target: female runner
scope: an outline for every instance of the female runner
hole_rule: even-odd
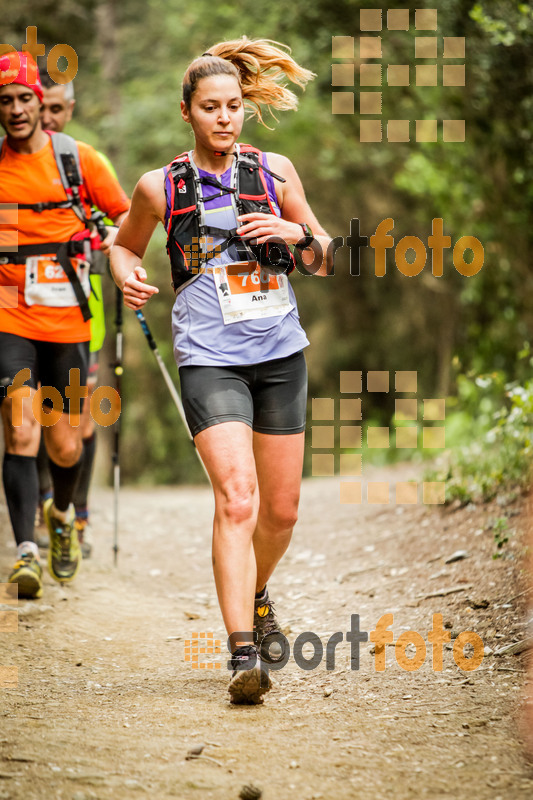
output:
[[[266,585],[290,541],[297,517],[304,448],[307,378],[303,349],[309,343],[300,325],[294,294],[285,273],[291,265],[292,252],[281,243],[277,249],[263,243],[274,240],[298,247],[315,274],[326,274],[331,267],[326,256],[330,239],[313,214],[294,166],[286,157],[238,144],[246,106],[262,121],[262,108],[296,109],[297,97],[281,82],[286,78],[303,87],[313,76],[270,40],[243,39],[218,43],[190,64],[183,79],[182,119],[192,127],[195,148],[166,167],[143,174],[134,191],[130,212],[121,226],[112,253],[112,272],[128,307],[137,310],[159,289],[149,284],[141,260],[158,221],[166,227],[173,282],[177,294],[172,313],[174,351],[179,370],[183,404],[194,441],[209,474],[214,492],[213,568],[220,607],[231,645],[233,674],[228,687],[232,703],[261,703],[271,684],[265,661],[279,659],[278,627]]]

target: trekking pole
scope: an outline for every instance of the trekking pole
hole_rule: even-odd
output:
[[[141,310],[136,310],[136,314],[148,343],[155,356],[173,400],[175,404],[184,425],[190,441],[193,446],[207,478],[210,483],[210,479],[207,470],[194,444],[194,440],[189,428],[182,403],[171,377],[159,352],[155,341],[149,328],[146,320]]]
[[[120,485],[120,468],[119,455],[120,433],[120,415],[115,423],[114,438],[113,465],[114,499],[114,539],[113,543],[114,565],[117,566],[119,549],[118,542],[119,495]],[[115,325],[116,327],[116,344],[114,369],[116,389],[121,399],[121,380],[123,372],[122,360],[123,356],[123,333],[122,329],[123,321],[123,297],[120,289],[116,287]]]

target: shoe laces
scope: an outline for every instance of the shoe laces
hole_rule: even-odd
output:
[[[260,627],[261,633],[263,637],[272,633],[280,633],[280,629],[276,619],[274,608],[274,602],[268,598],[258,606],[259,608],[268,607],[268,613],[262,616],[256,615],[255,626],[256,628]]]
[[[24,566],[29,566],[35,558],[34,554],[30,550],[23,552],[14,565],[13,569],[17,569]]]
[[[73,525],[69,523],[61,523],[56,524],[55,531],[58,537],[58,540],[56,540],[54,549],[55,553],[59,553],[61,560],[70,560],[71,534]]]
[[[238,648],[233,652],[231,660],[233,665],[234,669],[238,666],[237,665],[242,663],[248,661],[253,658],[257,661],[258,654],[255,646],[251,645],[247,645]]]

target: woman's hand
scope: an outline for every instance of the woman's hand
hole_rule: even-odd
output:
[[[282,219],[274,214],[256,212],[239,215],[237,219],[241,224],[236,233],[244,239],[253,239],[254,243],[261,244],[274,237],[288,245],[293,245],[300,241],[303,237],[303,232],[302,228],[299,224]]]
[[[143,307],[153,294],[160,293],[157,287],[144,283],[147,279],[147,274],[142,266],[137,266],[126,278],[122,287],[123,294],[126,307],[136,310]]]

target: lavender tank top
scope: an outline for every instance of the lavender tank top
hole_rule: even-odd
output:
[[[209,272],[202,274],[184,288],[176,297],[172,312],[172,331],[174,354],[178,367],[191,365],[224,366],[251,365],[289,356],[301,350],[309,344],[306,334],[300,324],[294,292],[289,282],[289,297],[293,309],[281,316],[238,321],[225,326],[213,274]],[[238,227],[229,194],[209,201],[205,204],[206,222],[212,226],[227,229]],[[208,261],[207,266],[218,266],[240,260],[231,246],[215,259]],[[276,214],[281,215],[276,196],[273,178],[265,172],[267,190]],[[228,169],[219,179],[222,184],[230,187],[231,169]],[[208,196],[216,191],[212,186],[202,184],[203,197]],[[171,195],[170,186],[171,176],[167,174],[165,180],[167,203]],[[199,169],[200,176],[217,177],[211,173]],[[213,247],[224,240],[214,238]],[[265,154],[262,163],[268,168]]]

